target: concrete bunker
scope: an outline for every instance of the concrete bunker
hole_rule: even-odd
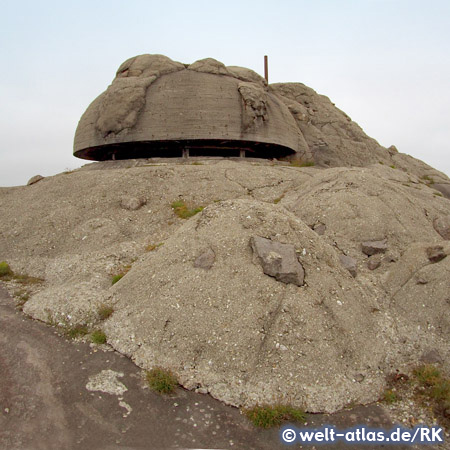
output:
[[[308,151],[308,147],[289,109],[278,95],[274,94],[263,77],[249,69],[237,67],[228,67],[211,58],[198,61],[190,65],[181,64],[161,55],[141,55],[126,61],[120,66],[115,78],[107,90],[94,100],[80,119],[74,139],[74,156],[90,160],[131,159],[139,158],[204,156],[274,158],[300,159]]]

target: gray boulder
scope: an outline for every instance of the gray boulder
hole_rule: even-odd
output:
[[[255,258],[261,265],[265,274],[276,278],[277,280],[287,284],[291,283],[301,287],[304,283],[304,270],[297,258],[295,248],[292,244],[285,244],[257,236],[253,236],[250,241],[251,246],[254,253]]]

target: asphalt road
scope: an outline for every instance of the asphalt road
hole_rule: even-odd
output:
[[[113,351],[102,351],[88,344],[69,341],[57,334],[54,328],[29,318],[14,308],[14,303],[5,289],[0,285],[0,448],[28,450],[117,449],[169,449],[178,448],[201,449],[283,449],[290,448],[280,442],[279,429],[260,430],[253,427],[238,409],[226,406],[207,395],[198,394],[179,388],[173,396],[162,396],[151,391],[145,385],[141,370],[125,357]],[[342,427],[349,427],[359,424],[390,427],[390,421],[381,406],[373,405],[331,415],[312,415],[308,417],[308,427],[329,423]],[[110,370],[116,387],[125,392],[114,394],[86,389],[89,381],[104,370]],[[342,443],[333,446],[321,445],[320,449],[333,449],[350,448]],[[404,446],[395,446],[399,450]]]

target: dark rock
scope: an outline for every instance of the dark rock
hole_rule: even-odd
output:
[[[137,210],[146,204],[146,200],[142,198],[130,197],[126,196],[121,199],[121,206],[123,209],[132,210]]]
[[[292,244],[285,244],[281,243],[257,236],[251,238],[250,242],[255,258],[261,265],[265,274],[269,275],[286,284],[291,283],[301,286],[304,284],[304,270],[297,258],[295,248]]]
[[[344,268],[348,270],[353,277],[356,277],[357,271],[357,263],[355,259],[349,256],[345,255],[339,255],[339,257],[340,261]]]
[[[365,376],[362,374],[360,373],[355,375],[355,381],[356,381],[360,383],[365,379]]]
[[[215,261],[215,255],[214,251],[210,248],[208,248],[201,254],[196,258],[193,265],[197,268],[201,268],[207,270],[209,270],[213,265]]]
[[[40,175],[36,175],[29,179],[29,182],[28,180],[27,185],[31,185],[36,183],[44,179],[44,177]]]
[[[446,216],[448,217],[443,217],[435,218],[433,221],[433,226],[435,230],[442,238],[446,240],[450,240],[450,217]]]
[[[378,268],[380,266],[381,262],[381,254],[375,254],[368,259],[367,266],[369,270],[374,270]]]
[[[445,249],[441,246],[435,246],[431,247],[428,247],[426,251],[428,259],[433,263],[436,263],[444,259],[447,255],[444,250]]]
[[[362,252],[367,255],[370,256],[379,253],[385,253],[387,249],[387,242],[385,238],[384,240],[370,241],[366,241],[362,243]]]
[[[429,364],[442,363],[443,361],[442,357],[438,351],[431,349],[433,350],[428,350],[423,352],[420,358],[421,361],[427,364]]]
[[[419,284],[424,285],[428,283],[428,280],[426,279],[422,276],[418,276],[416,279],[416,284]]]
[[[320,223],[316,223],[313,227],[313,230],[319,235],[324,235],[324,234],[326,230],[326,225],[322,223],[318,222]]]

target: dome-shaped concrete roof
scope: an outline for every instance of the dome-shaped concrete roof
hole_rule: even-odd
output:
[[[210,58],[186,65],[173,61],[163,55],[141,55],[128,60],[121,65],[114,80],[107,90],[94,100],[80,119],[74,140],[74,156],[92,160],[121,159],[158,156],[162,157],[181,156],[183,149],[189,149],[190,155],[202,155],[239,156],[241,149],[249,156],[270,157],[303,154],[308,147],[291,113],[280,97],[274,94],[263,78],[251,70],[238,67],[227,67],[215,60]]]

